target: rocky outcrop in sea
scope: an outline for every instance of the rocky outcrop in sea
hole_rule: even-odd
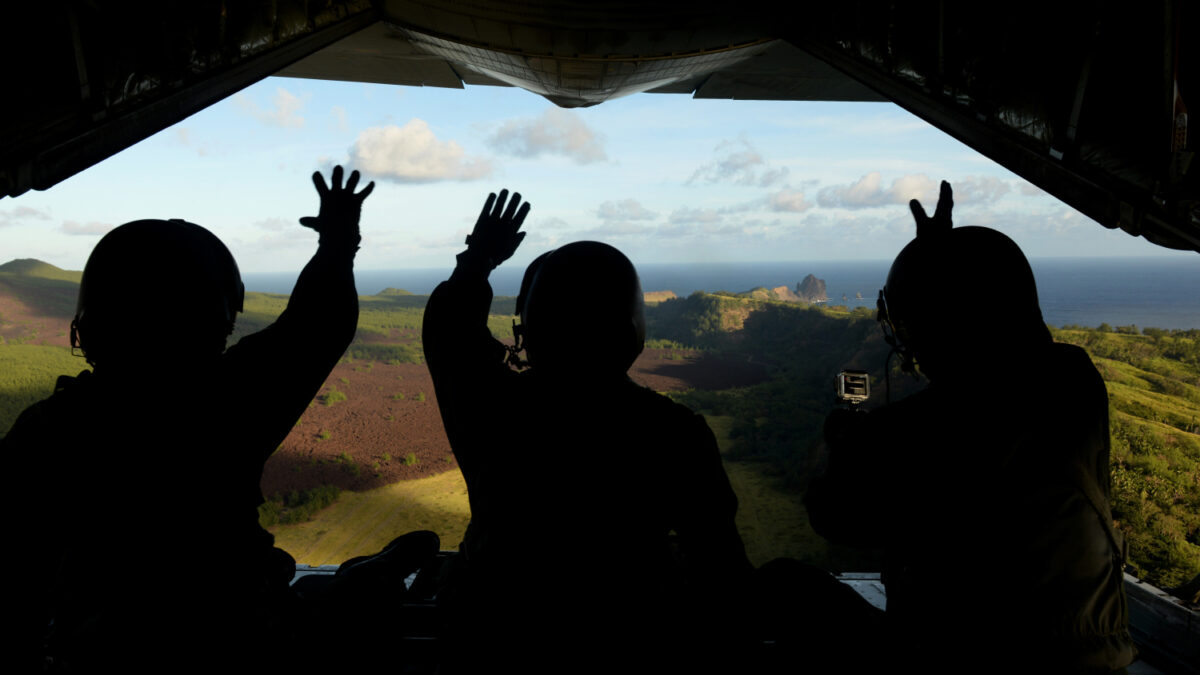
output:
[[[825,281],[817,278],[813,274],[809,274],[797,285],[795,293],[802,302],[816,303],[828,301]]]

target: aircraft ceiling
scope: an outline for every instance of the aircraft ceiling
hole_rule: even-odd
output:
[[[0,110],[0,197],[46,188],[268,75],[459,88],[469,85],[520,86],[564,107],[597,105],[609,99],[644,91],[726,99],[894,101],[1096,220],[1171,248],[1200,250],[1200,171],[1193,162],[1199,133],[1188,134],[1187,99],[1195,100],[1196,48],[1185,39],[1196,13],[1184,2],[1165,0],[1130,3],[1067,2],[953,3],[925,0],[853,0],[837,3],[795,3],[783,11],[756,0],[739,3],[538,0],[516,3],[494,0],[276,0],[269,2],[93,2],[31,3],[7,13],[0,43],[7,57],[11,102]]]

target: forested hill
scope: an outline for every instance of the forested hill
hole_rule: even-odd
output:
[[[770,463],[790,488],[802,492],[817,466],[823,419],[833,405],[834,375],[843,368],[867,369],[872,375],[873,405],[883,404],[883,366],[888,351],[871,310],[775,302],[760,289],[744,294],[702,294],[666,301],[647,309],[648,336],[702,349],[731,351],[774,368],[774,377],[768,382],[741,389],[716,392],[690,392],[677,398],[704,413],[732,417],[737,457]],[[1132,572],[1163,588],[1179,585],[1200,572],[1200,330],[1169,331],[1131,326],[1051,329],[1056,341],[1073,343],[1087,350],[1106,382],[1110,400],[1114,518],[1128,539]],[[900,398],[924,385],[899,372],[892,361],[892,398]],[[835,568],[846,561],[816,558],[813,562]]]

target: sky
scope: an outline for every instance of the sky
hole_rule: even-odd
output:
[[[545,250],[582,238],[605,241],[621,249],[636,263],[890,260],[914,235],[907,200],[918,197],[932,214],[940,179],[953,185],[955,225],[987,225],[1010,235],[1031,257],[1092,256],[1188,256],[1103,227],[892,103],[701,101],[682,95],[638,94],[581,110],[561,110],[539,96],[514,88],[480,86],[457,90],[269,77],[49,189],[0,200],[0,261],[35,257],[66,269],[80,269],[102,233],[121,223],[144,218],[180,218],[206,226],[227,243],[244,273],[298,271],[315,250],[316,234],[297,223],[319,209],[310,174],[339,164],[359,170],[378,185],[363,207],[358,270],[452,267],[489,191],[519,191],[532,205],[523,245],[510,264],[525,264]]]

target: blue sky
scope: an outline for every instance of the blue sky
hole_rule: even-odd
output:
[[[561,110],[535,95],[513,88],[471,87],[465,91],[279,78],[268,78],[50,189],[0,201],[0,258],[35,257],[69,269],[81,269],[91,248],[114,225],[142,218],[183,218],[210,228],[229,245],[244,272],[298,271],[315,248],[315,234],[297,224],[299,217],[316,214],[318,202],[309,175],[339,163],[359,168],[378,185],[364,207],[358,269],[451,267],[489,190],[519,190],[534,206],[524,228],[530,233],[511,264],[523,264],[548,248],[579,239],[604,240],[624,250],[636,262],[736,262],[891,259],[913,235],[906,201],[916,196],[932,211],[939,179],[950,180],[956,192],[955,223],[993,226],[1014,238],[1030,256],[1184,256],[1101,226],[893,104],[711,101],[676,95],[635,95],[583,110]]]

